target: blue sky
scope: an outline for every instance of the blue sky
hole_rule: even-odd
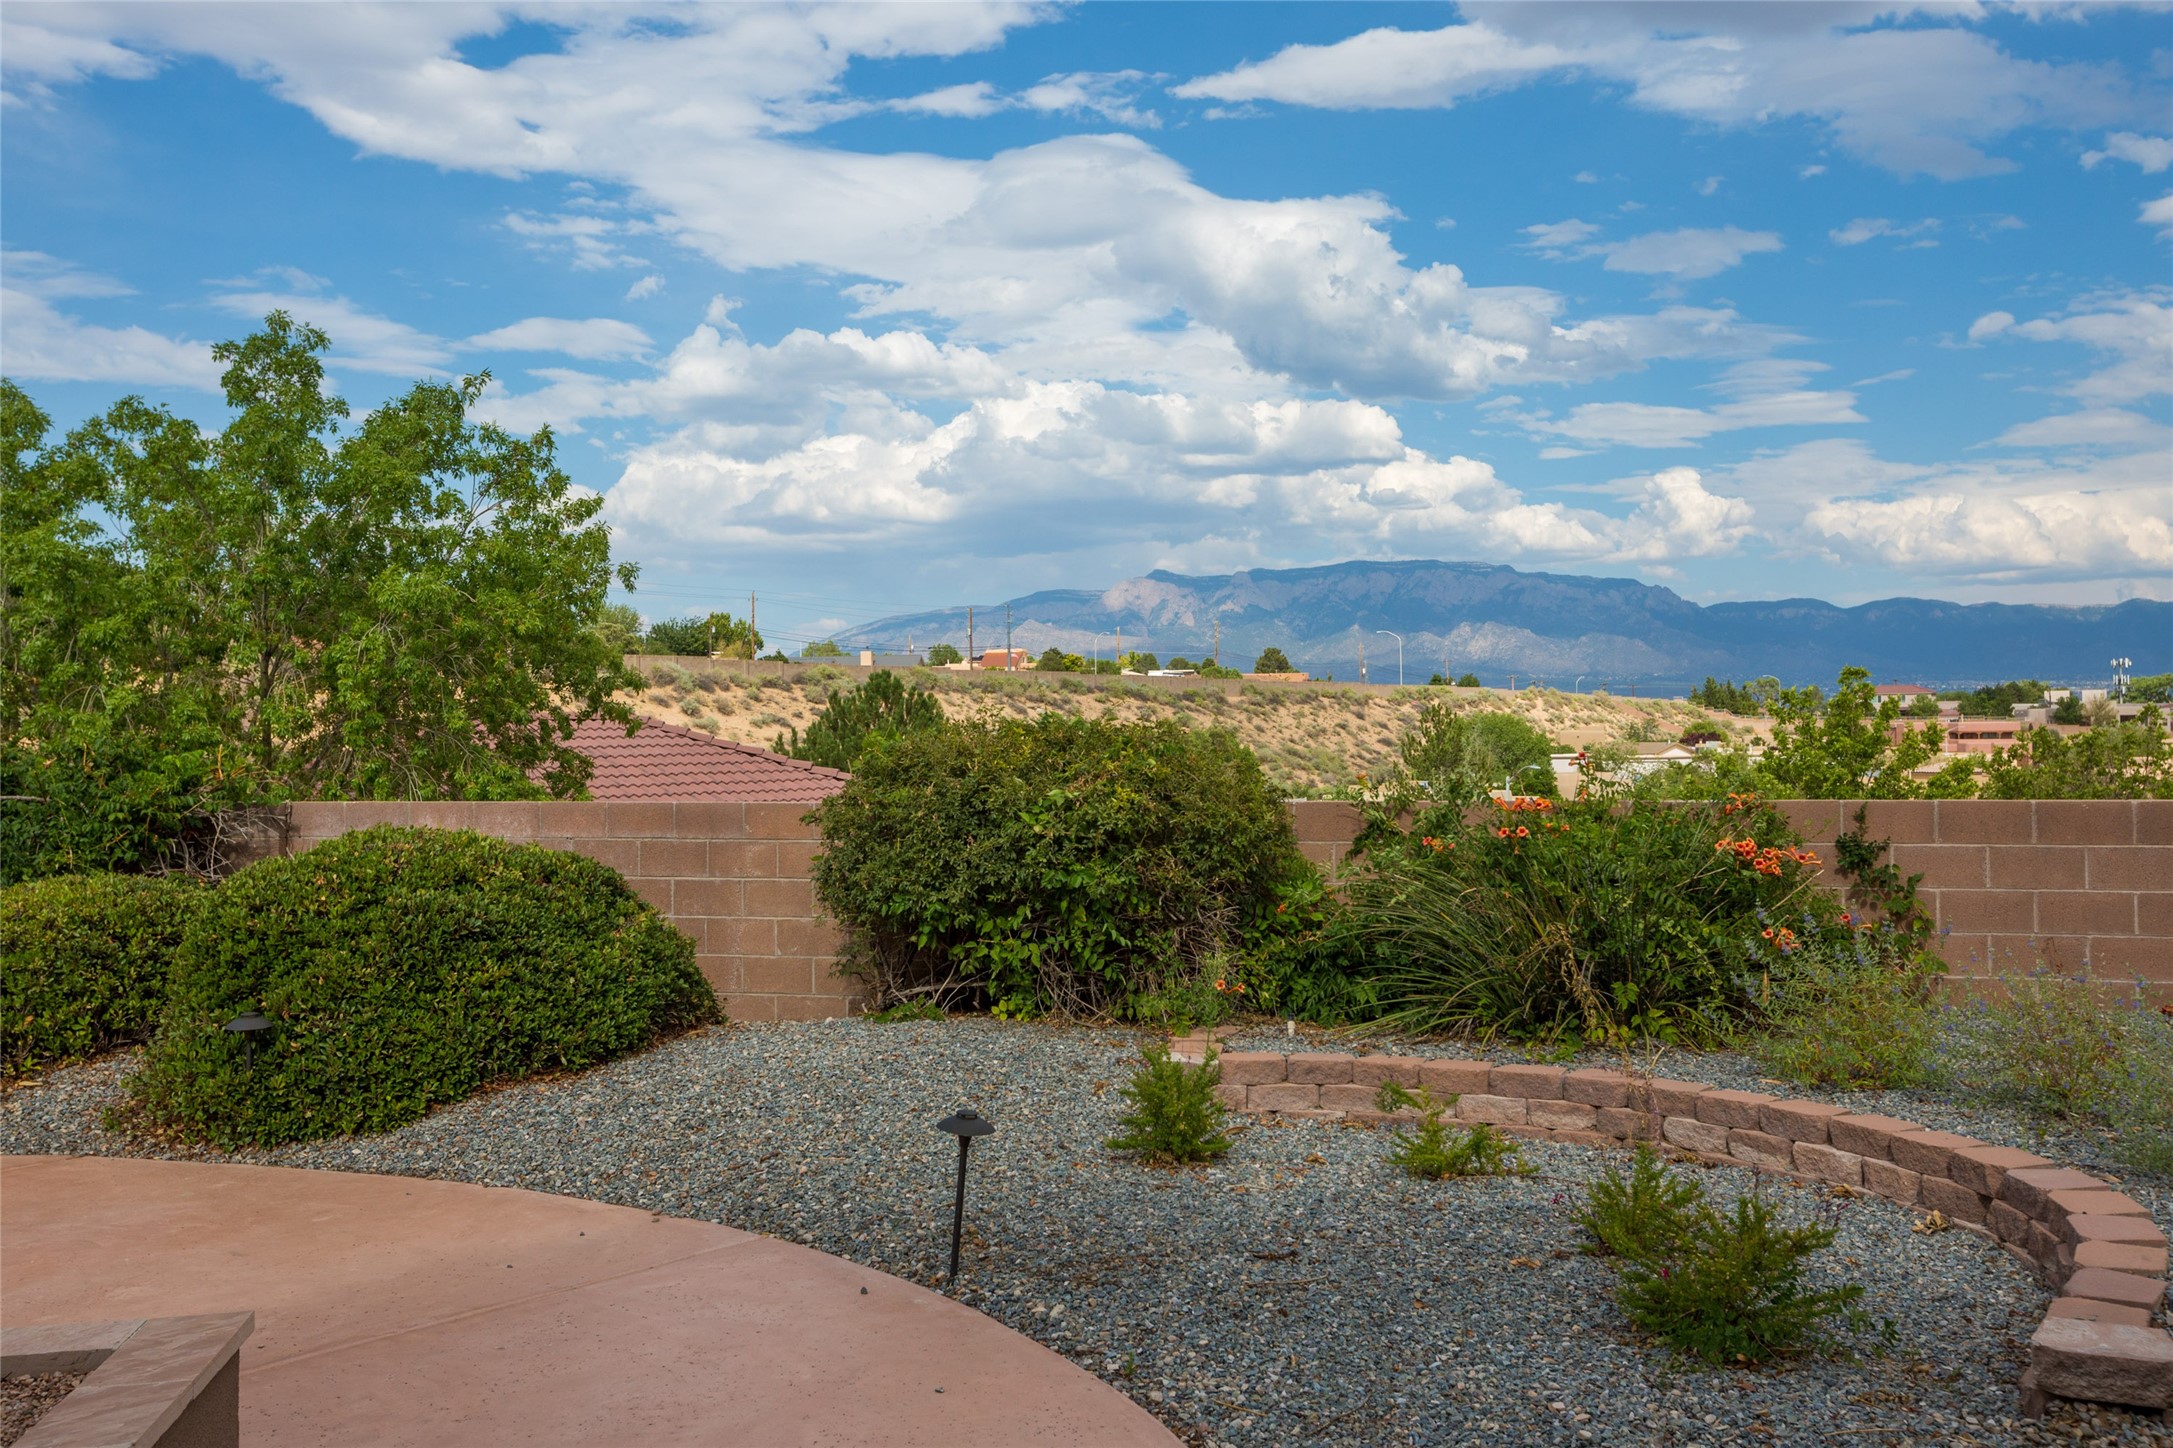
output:
[[[363,408],[424,377],[491,369],[490,414],[521,431],[551,425],[572,476],[600,492],[651,615],[764,596],[763,617],[787,643],[881,613],[1113,582],[1158,567],[1203,573],[1369,557],[1437,557],[1646,578],[1699,600],[1800,595],[2087,603],[2173,592],[2173,15],[2147,7],[1815,5],[760,6],[7,5],[0,362],[65,426],[134,391],[212,424],[220,417],[208,347],[280,306],[330,331],[337,386]]]

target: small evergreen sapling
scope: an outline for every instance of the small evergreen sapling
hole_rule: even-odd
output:
[[[1112,1149],[1134,1153],[1144,1161],[1183,1164],[1208,1161],[1227,1152],[1233,1143],[1224,1129],[1226,1109],[1214,1092],[1221,1079],[1218,1052],[1210,1045],[1201,1064],[1192,1067],[1172,1058],[1165,1043],[1155,1042],[1142,1049],[1143,1066],[1120,1093],[1132,1106],[1120,1120],[1121,1132],[1106,1143]]]
[[[1443,1113],[1456,1102],[1454,1096],[1438,1102],[1423,1088],[1415,1094],[1397,1083],[1384,1081],[1376,1098],[1377,1109],[1391,1111],[1409,1108],[1421,1111],[1425,1117],[1415,1133],[1395,1132],[1396,1145],[1387,1159],[1414,1177],[1433,1180],[1467,1176],[1522,1175],[1532,1170],[1522,1161],[1520,1146],[1491,1125],[1476,1122],[1468,1131],[1453,1134],[1442,1120]]]

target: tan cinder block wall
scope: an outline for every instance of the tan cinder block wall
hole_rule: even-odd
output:
[[[464,829],[581,853],[613,867],[695,942],[698,962],[733,1020],[823,1019],[857,1010],[857,987],[835,975],[839,932],[816,908],[809,867],[819,845],[815,829],[801,819],[812,806],[802,803],[589,802],[441,803],[329,802],[292,805],[288,849],[296,852],[349,831],[382,823]]]
[[[378,822],[461,828],[578,851],[615,867],[695,941],[700,962],[734,1020],[821,1019],[858,1009],[857,987],[834,973],[841,937],[815,905],[809,870],[820,843],[804,804],[548,803],[308,803],[292,805],[290,851]],[[1892,860],[1907,873],[1924,873],[1921,891],[1944,934],[1942,948],[1955,982],[1965,986],[2002,968],[2028,970],[2040,959],[2072,973],[2087,959],[2095,975],[2110,980],[2142,980],[2155,1003],[2173,1002],[2173,801],[1970,801],[1869,802],[1865,810],[1869,832],[1893,842]],[[1301,851],[1324,868],[1340,868],[1363,821],[1355,806],[1330,800],[1288,803]],[[1833,871],[1835,837],[1853,821],[1854,804],[1784,801],[1779,806]]]

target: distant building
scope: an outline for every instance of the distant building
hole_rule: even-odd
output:
[[[1934,691],[1924,686],[1909,684],[1888,683],[1875,686],[1876,699],[1882,703],[1889,699],[1895,700],[1902,709],[1909,709],[1921,698],[1934,697]]]
[[[986,650],[979,655],[974,664],[976,669],[1014,671],[1032,668],[1033,659],[1028,650],[1020,648]]]
[[[881,653],[868,649],[860,649],[857,662],[862,666],[889,669],[903,669],[923,666],[925,661],[923,655],[916,653]]]

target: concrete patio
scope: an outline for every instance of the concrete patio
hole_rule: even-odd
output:
[[[343,1444],[1124,1445],[1168,1447],[1177,1441],[1149,1414],[1090,1373],[980,1314],[906,1282],[821,1253],[725,1227],[520,1190],[352,1173],[124,1159],[0,1157],[0,1312],[11,1325],[255,1310],[258,1330],[242,1352],[242,1439],[257,1445]]]

